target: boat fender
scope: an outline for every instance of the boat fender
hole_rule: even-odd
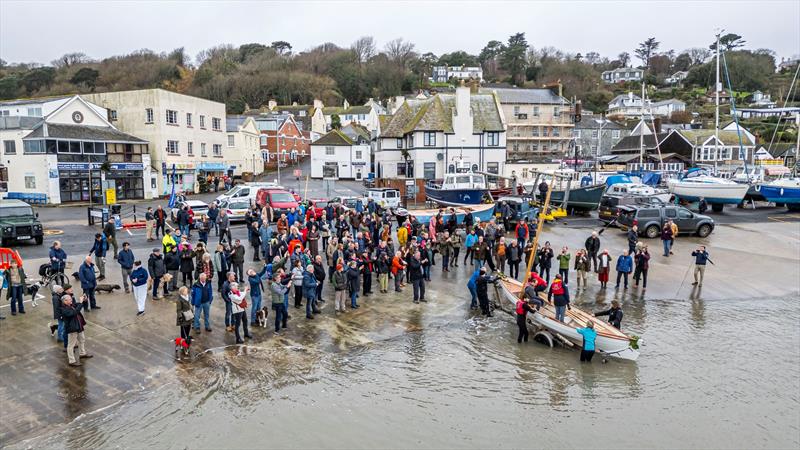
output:
[[[761,188],[761,185],[760,184],[756,184],[755,186],[755,190],[758,192],[760,192]]]

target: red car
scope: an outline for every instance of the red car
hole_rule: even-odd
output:
[[[329,202],[329,199],[307,199],[308,206],[308,210],[313,210],[314,215],[317,220],[321,218],[323,213]]]
[[[281,214],[288,214],[291,209],[296,209],[299,207],[299,203],[293,194],[283,189],[271,188],[262,188],[258,190],[256,198],[256,203],[261,207],[268,205],[272,208],[277,218]]]

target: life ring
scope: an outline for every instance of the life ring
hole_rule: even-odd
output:
[[[756,184],[755,189],[758,192],[760,192],[761,188],[761,185],[760,184]]]

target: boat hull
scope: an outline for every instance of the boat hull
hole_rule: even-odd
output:
[[[489,191],[486,189],[442,189],[426,186],[426,195],[428,199],[442,205],[449,206],[478,205],[482,203],[485,195]]]
[[[410,215],[416,217],[419,222],[424,225],[429,224],[430,220],[438,214],[438,209],[427,209],[423,210],[409,210],[407,215],[396,214],[398,222],[400,224]],[[478,219],[482,222],[488,221],[494,215],[494,204],[482,204],[468,207],[471,211],[474,219]],[[464,207],[455,207],[456,211],[456,218],[458,225],[462,224],[467,212]],[[450,215],[446,209],[443,216],[445,223],[449,219]]]
[[[760,185],[760,194],[769,202],[788,204],[800,204],[800,187],[789,187],[774,185]]]
[[[596,351],[602,355],[627,360],[635,361],[639,355],[639,350],[632,348],[630,338],[620,331],[590,314],[574,307],[567,311],[564,323],[555,319],[555,309],[553,304],[542,298],[545,303],[541,310],[532,314],[532,321],[551,332],[581,347],[583,342],[583,337],[577,332],[577,328],[582,328],[586,322],[591,321],[598,332],[595,343]],[[521,289],[521,283],[515,280],[505,280],[498,283],[497,293],[503,298],[497,300],[513,310],[518,297],[508,288],[510,284],[516,289]]]
[[[708,203],[727,204],[737,204],[741,203],[747,193],[749,185],[729,184],[697,183],[687,183],[678,181],[670,184],[670,190],[674,195],[680,199],[692,202],[698,201],[703,197]]]
[[[605,190],[605,184],[597,184],[589,186],[573,188],[571,187],[567,204],[567,209],[587,211],[597,210],[599,204]],[[557,205],[563,202],[565,194],[564,190],[555,190],[551,192],[551,204]]]

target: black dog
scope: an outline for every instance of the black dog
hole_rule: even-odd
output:
[[[122,288],[117,284],[97,284],[95,290],[97,292],[113,293],[114,289],[118,290]]]

